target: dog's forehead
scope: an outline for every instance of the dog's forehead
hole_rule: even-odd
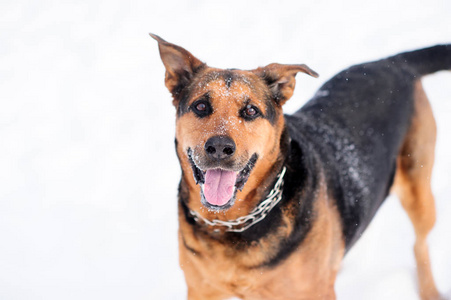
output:
[[[252,73],[235,69],[224,69],[226,70],[218,69],[213,69],[208,71],[203,75],[201,79],[200,84],[208,84],[209,82],[221,80],[225,83],[227,87],[231,87],[232,83],[239,82],[251,86],[254,80],[255,82],[255,78],[252,78]]]
[[[264,86],[259,78],[252,73],[247,71],[232,69],[221,70],[219,69],[216,69],[208,71],[198,78],[193,90],[194,94],[202,94],[207,93],[214,98],[226,98],[232,100],[232,99],[240,102],[248,100],[247,98],[256,98],[255,101],[262,98],[265,94]]]

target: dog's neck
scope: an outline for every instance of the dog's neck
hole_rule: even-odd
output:
[[[248,215],[240,217],[234,220],[224,221],[215,219],[213,220],[209,220],[204,218],[195,211],[189,210],[189,214],[193,217],[196,222],[205,224],[207,226],[211,226],[215,232],[219,232],[223,231],[230,232],[243,232],[264,219],[278,203],[282,200],[283,190],[284,176],[286,172],[286,168],[284,165],[281,171],[277,176],[277,179],[272,190],[268,194]]]
[[[280,186],[284,171],[286,169],[284,165],[288,154],[290,141],[286,127],[281,134],[278,154],[276,159],[264,173],[263,179],[259,181],[251,177],[250,180],[254,179],[254,187],[245,194],[240,196],[241,200],[237,200],[231,208],[223,212],[210,211],[201,204],[201,196],[199,186],[191,186],[185,176],[189,176],[192,174],[182,174],[182,178],[179,190],[179,198],[181,202],[185,217],[191,222],[196,222],[207,231],[219,232],[225,232],[228,226],[209,226],[208,222],[216,222],[236,220],[252,214],[261,206],[262,202],[268,199],[270,193],[278,192],[277,190]],[[240,229],[241,225],[235,228]],[[282,196],[282,190],[279,195]]]

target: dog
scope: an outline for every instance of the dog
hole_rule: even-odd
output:
[[[416,236],[414,248],[418,272],[419,290],[422,299],[440,299],[431,270],[426,238],[435,223],[435,206],[430,184],[436,136],[436,125],[429,102],[421,85],[421,77],[437,71],[451,69],[451,45],[441,45],[396,55],[385,59],[353,66],[341,72],[325,83],[311,100],[293,115],[283,115],[282,105],[292,97],[295,86],[295,75],[300,72],[318,78],[317,73],[304,64],[286,65],[275,63],[249,71],[209,67],[183,48],[165,41],[157,35],[150,34],[158,43],[161,58],[166,69],[165,84],[172,95],[176,113],[176,130],[175,145],[182,173],[179,189],[179,257],[188,288],[188,299],[227,299],[233,297],[244,299],[335,299],[334,284],[341,260],[361,235],[390,191],[396,191],[414,227]]]

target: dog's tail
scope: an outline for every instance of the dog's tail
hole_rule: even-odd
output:
[[[443,70],[451,70],[451,44],[447,44],[445,45],[438,45],[414,51],[401,53],[390,58],[389,59],[395,60],[400,62],[405,63],[411,68],[419,75],[422,76]]]

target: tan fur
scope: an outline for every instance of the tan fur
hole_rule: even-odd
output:
[[[440,299],[431,271],[431,267],[426,239],[428,234],[433,227],[435,222],[435,212],[434,199],[431,189],[431,176],[434,159],[434,153],[436,137],[436,125],[429,102],[423,89],[420,80],[415,84],[415,111],[410,128],[403,145],[397,161],[397,172],[395,178],[394,188],[401,200],[403,206],[413,224],[416,236],[416,240],[414,249],[417,266],[418,278],[420,294],[423,300],[431,300]]]
[[[327,191],[323,183],[314,207],[317,214],[317,219],[302,246],[280,265],[276,268],[251,268],[266,260],[275,251],[274,247],[282,236],[287,236],[291,230],[292,218],[286,218],[287,226],[257,242],[245,253],[237,253],[224,247],[218,242],[203,239],[187,224],[183,214],[179,215],[180,227],[180,264],[185,274],[189,292],[188,299],[192,300],[209,299],[224,299],[237,295],[243,299],[269,299],[273,300],[306,299],[335,299],[334,283],[340,262],[344,254],[344,244],[341,234],[340,220],[337,209],[328,198]]]

